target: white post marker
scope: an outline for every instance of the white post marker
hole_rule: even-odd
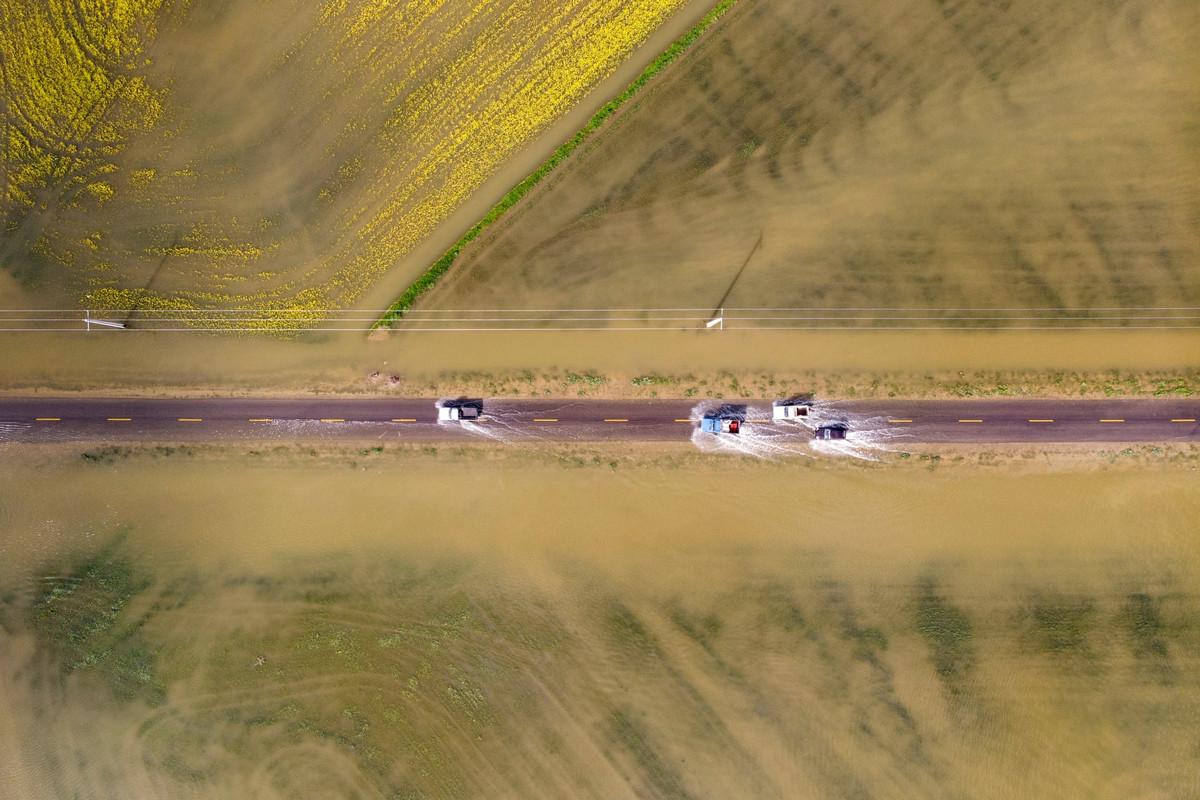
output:
[[[710,329],[719,325],[719,329],[723,331],[723,309],[719,309],[719,316],[711,320],[706,323],[706,328]]]
[[[95,319],[90,317],[90,310],[85,312],[85,316],[84,321],[87,326],[87,331],[90,331],[91,324],[112,328],[125,329],[125,323]]]

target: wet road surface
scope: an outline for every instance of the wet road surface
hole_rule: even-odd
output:
[[[705,411],[729,402],[742,417],[748,431],[759,424],[794,432],[797,438],[811,438],[814,425],[846,419],[852,432],[865,428],[886,429],[915,443],[1117,442],[1175,442],[1200,440],[1200,400],[1191,398],[1157,398],[1106,400],[981,399],[922,401],[818,401],[804,424],[772,422],[770,400],[637,400],[485,399],[481,421],[438,423],[435,398],[230,398],[114,399],[47,397],[0,398],[0,441],[41,442],[70,441],[126,442],[330,439],[434,441],[468,440],[487,430],[512,440],[579,441],[676,441],[689,439]]]

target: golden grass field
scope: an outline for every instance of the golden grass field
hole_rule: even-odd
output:
[[[5,166],[3,264],[28,287],[40,289],[46,303],[129,309],[228,307],[301,311],[349,306],[497,170],[591,90],[685,1],[645,0],[493,3],[482,0],[365,0],[212,2],[207,0],[14,0],[0,8],[0,54],[3,66]]]
[[[452,275],[422,302],[421,308],[716,308],[743,263],[746,269],[723,304],[734,307],[1095,309],[1200,306],[1200,144],[1194,123],[1200,106],[1200,78],[1192,65],[1200,45],[1200,11],[1194,2],[1145,0],[987,3],[956,0],[893,3],[743,0],[705,41],[614,124],[460,256]]]
[[[8,449],[0,473],[6,534],[0,577],[0,781],[11,797],[712,798],[882,797],[1182,799],[1194,790],[1200,704],[1200,631],[1196,495],[1192,473],[1155,458],[1099,462],[940,462],[758,464],[673,451],[639,461],[577,449],[521,454],[469,448],[399,449],[378,451],[281,447],[248,454],[189,447]]]

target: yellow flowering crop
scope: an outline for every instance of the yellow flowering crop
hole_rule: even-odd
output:
[[[114,194],[110,185],[92,182],[97,175],[112,171],[112,159],[121,151],[131,128],[153,128],[161,111],[159,98],[136,72],[143,64],[144,43],[154,36],[156,15],[163,0],[84,0],[80,2],[8,0],[0,5],[0,63],[3,67],[5,174],[3,208],[9,215],[42,203],[47,196],[69,194],[72,188],[86,186],[97,198],[108,199]]]
[[[330,144],[287,167],[299,173],[289,205],[301,222],[281,228],[277,211],[241,198],[236,212],[220,201],[256,163],[219,167],[204,159],[209,144],[187,127],[196,110],[177,106],[169,77],[153,85],[143,75],[154,39],[170,20],[173,37],[204,36],[190,30],[187,8],[181,0],[8,0],[0,6],[0,50],[4,58],[7,97],[5,212],[9,215],[55,202],[87,218],[71,232],[44,231],[38,254],[66,268],[89,307],[191,309],[218,307],[309,312],[347,307],[434,229],[490,176],[598,84],[686,0],[327,0],[316,7],[295,3],[299,21],[287,41],[276,40],[268,71],[247,77],[257,81],[285,75],[296,96],[294,114],[310,126],[294,137],[298,148],[312,136]],[[108,235],[129,209],[156,211],[158,217],[127,236]],[[161,144],[161,161],[128,158],[127,144],[153,134]],[[227,120],[254,119],[256,108],[237,109],[246,98],[230,97]],[[288,120],[271,120],[264,137],[289,136]],[[196,158],[170,157],[172,153],[196,153]]]

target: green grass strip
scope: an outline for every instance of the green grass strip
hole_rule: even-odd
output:
[[[721,0],[699,23],[688,31],[650,64],[637,79],[619,95],[596,112],[586,125],[569,140],[557,148],[549,159],[518,184],[478,222],[455,243],[391,305],[389,309],[373,327],[389,327],[448,271],[463,248],[475,239],[536,186],[546,175],[571,156],[573,152],[597,130],[622,106],[694,44],[708,28],[738,2],[738,0]]]

